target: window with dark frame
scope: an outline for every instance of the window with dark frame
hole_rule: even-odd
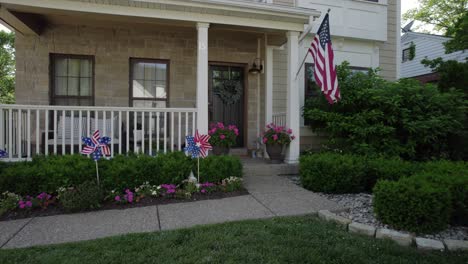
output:
[[[404,49],[402,52],[402,62],[405,62],[410,60],[410,52],[411,54],[410,49],[412,48],[406,48],[408,49]]]
[[[51,104],[54,105],[79,106],[90,106],[94,105],[94,57],[85,55],[53,54],[51,54]]]
[[[147,59],[130,59],[130,102],[131,106],[138,107],[164,108],[168,107],[169,76],[169,61],[165,60]]]

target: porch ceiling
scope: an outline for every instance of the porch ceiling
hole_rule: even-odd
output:
[[[67,15],[77,15],[81,18],[90,18],[102,20],[103,16],[109,21],[116,22],[158,23],[185,26],[193,26],[198,22],[204,22],[219,25],[229,26],[233,28],[268,31],[300,31],[304,30],[304,24],[308,24],[310,16],[319,16],[320,12],[309,9],[288,8],[269,4],[255,3],[250,1],[204,0],[195,0],[191,1],[183,0],[128,0],[118,1],[82,0],[0,0],[2,7],[12,11],[33,14],[40,14],[54,20],[54,16]]]

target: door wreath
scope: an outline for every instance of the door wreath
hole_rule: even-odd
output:
[[[228,105],[233,104],[237,102],[241,99],[242,93],[242,88],[241,84],[239,80],[224,80],[221,85],[215,87],[214,91],[224,103]]]

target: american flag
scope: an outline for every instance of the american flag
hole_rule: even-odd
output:
[[[108,137],[100,137],[100,131],[96,130],[93,134],[91,138],[87,137],[83,137],[82,140],[85,145],[82,150],[81,153],[87,155],[91,154],[93,159],[95,160],[99,160],[103,155],[108,156],[110,155],[110,149],[108,145],[110,143],[111,139]]]
[[[312,47],[308,49],[314,60],[314,76],[317,83],[321,88],[321,90],[330,104],[337,102],[341,98],[336,71],[336,67],[334,63],[334,54],[331,41],[329,19],[329,14],[326,15],[312,43]]]

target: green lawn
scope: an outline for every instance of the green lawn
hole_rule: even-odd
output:
[[[304,216],[239,222],[199,227],[181,230],[143,234],[128,235],[83,242],[51,246],[12,250],[0,250],[0,263],[153,263],[314,263],[435,263],[468,264],[468,253],[460,253],[422,252],[412,248],[400,247],[390,241],[385,241],[349,234],[333,224],[327,223],[310,216]]]

